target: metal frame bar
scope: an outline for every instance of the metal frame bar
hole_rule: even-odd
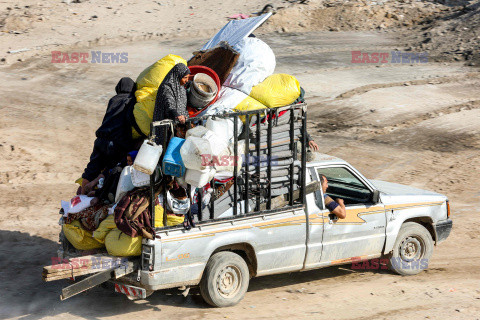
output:
[[[301,110],[302,120],[302,164],[300,182],[300,203],[305,204],[306,162],[306,102],[289,106],[267,109],[246,111],[209,116],[209,115],[186,119],[186,123],[197,123],[212,118],[233,119],[234,124],[234,203],[237,204],[238,200],[238,174],[239,170],[238,165],[238,116],[246,116],[246,122],[245,133],[247,134],[246,149],[246,160],[245,167],[249,170],[250,161],[249,135],[250,131],[250,120],[252,115],[256,115],[256,137],[255,146],[257,161],[255,161],[256,169],[256,173],[260,174],[260,140],[262,131],[261,128],[261,117],[266,115],[268,123],[267,135],[267,175],[268,181],[271,181],[272,155],[272,135],[273,121],[277,122],[279,112],[286,110],[290,110],[290,119],[293,119],[290,124],[290,148],[295,154],[296,150],[295,138],[291,135],[294,129],[295,115],[295,110]],[[249,185],[250,171],[245,169],[245,197],[246,204],[244,213],[238,211],[236,204],[233,208],[235,217],[241,217],[247,215],[258,214],[260,207],[260,195],[256,193],[256,201],[255,212],[250,213],[248,207],[248,199],[250,195]],[[269,182],[267,190],[267,211],[271,210],[271,185]],[[199,195],[199,224],[203,218],[202,205],[202,195]],[[210,219],[214,220],[214,198],[212,194],[210,205]],[[296,206],[292,196],[293,188],[289,192],[289,206],[292,208]],[[292,162],[290,166],[290,183],[292,183],[295,167]],[[163,178],[164,188],[164,209],[166,205],[166,182]],[[164,228],[166,228],[166,210],[164,210]],[[214,179],[212,179],[211,184],[212,189],[215,189]],[[164,126],[164,134],[167,134],[167,126]],[[151,191],[155,180],[151,179]],[[156,126],[153,122],[151,133]],[[166,146],[164,140],[164,148],[163,152],[165,152]],[[152,218],[152,226],[155,222]]]
[[[306,128],[307,124],[306,120],[307,114],[306,108],[302,108],[302,144],[301,171],[301,199],[302,203],[306,203],[306,195],[305,191],[306,179],[306,150],[307,146],[306,135],[307,133]]]
[[[244,210],[245,214],[249,214],[249,185],[250,175],[249,171],[250,157],[250,149],[249,151],[250,145],[250,115],[247,115],[245,121],[245,153],[246,157],[245,170],[245,179],[244,186],[245,190],[244,203]]]
[[[214,205],[215,186],[215,182],[213,177],[212,180],[210,182],[211,187],[213,191],[212,190],[212,195],[210,199],[210,212],[209,219],[214,219],[214,211],[215,203]]]
[[[268,121],[267,145],[267,152],[268,156],[267,161],[267,178],[268,182],[267,197],[267,210],[271,209],[271,188],[271,172],[272,150],[272,139],[273,111],[269,110],[267,119]]]
[[[202,221],[203,217],[203,212],[202,208],[203,202],[203,188],[199,188],[198,191],[197,206],[198,204],[198,221]]]
[[[257,161],[255,162],[257,178],[258,180],[258,186],[260,186],[260,162],[261,164],[260,157],[261,153],[260,152],[260,138],[261,132],[260,127],[261,123],[260,120],[260,116],[258,113],[256,116],[256,139],[255,144]],[[256,200],[256,204],[255,211],[259,211],[260,209],[260,193],[257,193]],[[247,151],[249,151],[248,148]]]
[[[295,146],[294,135],[294,116],[295,118],[294,113],[295,109],[291,109],[289,113],[290,119],[290,129],[289,127],[290,133],[290,149],[293,155],[296,150],[294,150]],[[294,165],[293,161],[290,165],[289,171],[290,175],[290,179],[289,184],[290,184],[289,191],[289,206],[293,205],[293,201],[294,201],[293,197],[293,193],[294,189],[293,186],[294,180],[293,182],[294,172]]]
[[[277,209],[265,210],[258,212],[252,212],[248,214],[237,215],[234,220],[237,221],[255,216],[264,215],[266,216],[280,212],[285,211],[285,208],[275,208]],[[222,222],[232,221],[232,217],[225,217],[223,218],[219,218],[212,220],[208,220],[200,222],[196,225],[205,226]],[[170,226],[162,229],[163,230],[171,231],[176,230],[181,230],[185,228],[182,226]],[[295,210],[302,209],[304,205],[302,204],[295,204],[287,208],[290,210]]]
[[[149,206],[150,204],[151,220],[151,224],[154,229],[155,225],[155,210],[154,191],[155,177],[156,167],[152,175],[150,175],[150,201]],[[151,138],[155,138],[156,126],[153,125],[153,121],[150,127],[150,132]],[[162,152],[163,154],[163,149]]]
[[[234,182],[234,203],[233,212],[234,216],[237,216],[238,212],[237,204],[238,200],[237,191],[238,193],[238,180],[237,182],[238,165],[238,117],[234,117],[234,178],[233,176]]]
[[[165,176],[162,177],[163,185],[163,209],[164,207],[163,214],[163,225],[166,226],[167,226],[167,185],[166,181]],[[166,138],[163,142],[163,143],[162,160],[164,155],[166,151]],[[167,126],[164,126],[164,137],[167,137]],[[156,220],[153,220],[153,224],[152,224],[154,227],[154,221]]]

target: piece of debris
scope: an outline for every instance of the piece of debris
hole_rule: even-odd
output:
[[[29,51],[32,49],[26,48],[21,48],[23,49],[11,50],[7,51],[7,53],[13,54],[23,52]]]

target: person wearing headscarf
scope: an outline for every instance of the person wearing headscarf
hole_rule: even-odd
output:
[[[188,112],[186,108],[187,104],[187,95],[185,86],[189,79],[190,72],[187,66],[182,63],[177,63],[166,76],[158,88],[153,115],[153,122],[167,119],[176,120],[183,124],[188,117]],[[163,128],[157,126],[155,142],[161,145],[164,141],[164,135]]]
[[[96,186],[103,170],[112,168],[124,159],[127,152],[132,149],[133,144],[128,116],[136,102],[135,96],[136,84],[130,77],[124,77],[118,83],[115,88],[116,94],[109,101],[102,123],[96,132],[96,138],[89,162],[86,167],[82,176],[81,194],[87,194]]]

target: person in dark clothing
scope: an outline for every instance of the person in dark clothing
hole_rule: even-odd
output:
[[[98,182],[98,176],[105,169],[114,167],[125,158],[126,153],[132,149],[133,143],[131,134],[130,115],[136,102],[135,96],[136,84],[131,78],[125,77],[118,82],[115,88],[117,94],[109,100],[106,112],[101,125],[96,132],[96,138],[91,156],[82,176],[82,183],[81,194],[88,194],[95,186]]]
[[[186,108],[187,104],[187,95],[185,85],[189,79],[190,72],[187,66],[182,63],[177,63],[166,76],[158,88],[153,115],[153,122],[168,119],[173,120],[177,120],[183,125],[188,117],[188,112]],[[156,130],[155,142],[158,144],[162,144],[164,140],[162,127]]]
[[[105,204],[109,204],[114,203],[116,190],[123,167],[120,163],[119,165],[109,170],[104,170],[100,175],[104,180],[103,186],[100,187],[99,183],[97,187],[100,188],[88,193],[88,197],[89,196],[96,198],[92,200],[91,205],[95,205],[100,202]]]

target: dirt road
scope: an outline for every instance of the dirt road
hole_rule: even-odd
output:
[[[125,64],[52,64],[50,55],[1,68],[0,135],[0,278],[1,284],[0,317],[31,320],[47,318],[64,319],[129,319],[133,318],[232,319],[260,319],[264,318],[293,319],[446,319],[478,319],[480,315],[480,276],[477,271],[480,258],[480,238],[478,234],[480,195],[478,184],[480,173],[480,72],[458,64],[385,64],[381,66],[351,63],[351,51],[389,52],[397,46],[395,41],[376,33],[325,32],[294,34],[268,34],[260,37],[271,45],[277,56],[277,71],[296,75],[307,92],[310,130],[323,152],[343,158],[351,163],[369,178],[386,180],[431,190],[448,195],[452,205],[454,229],[449,239],[436,247],[428,271],[412,277],[401,277],[384,270],[353,270],[350,265],[306,272],[264,277],[252,280],[246,297],[239,305],[226,309],[214,309],[207,306],[195,291],[185,298],[176,290],[157,292],[145,301],[129,301],[109,288],[96,288],[62,303],[57,297],[65,283],[41,283],[40,270],[56,253],[60,199],[70,199],[76,188],[73,182],[81,173],[88,159],[95,131],[101,121],[106,104],[119,78],[125,76],[136,77],[143,68],[167,53],[174,53],[187,57],[204,41],[174,42],[140,42],[113,47],[84,48],[109,52],[128,52],[129,61]]]

